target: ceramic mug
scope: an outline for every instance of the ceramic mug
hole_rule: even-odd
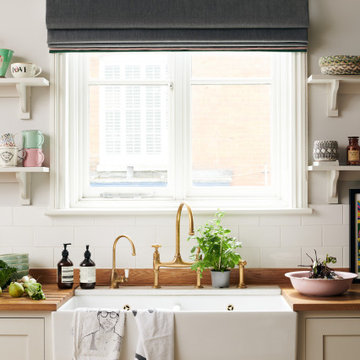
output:
[[[13,50],[7,49],[0,49],[0,76],[1,78],[5,77],[7,70],[13,54],[14,53]]]
[[[30,149],[30,148],[35,149],[41,149],[44,142],[44,136],[40,130],[25,130],[23,131],[22,132],[23,144],[23,148]]]
[[[0,146],[3,147],[14,147],[16,146],[15,141],[15,135],[10,133],[5,133],[0,135]]]
[[[0,167],[13,167],[17,166],[17,164],[18,158],[22,159],[24,156],[24,151],[23,149],[19,150],[16,146],[14,147],[0,147]],[[22,155],[17,154],[22,151]]]
[[[23,162],[23,166],[26,167],[41,167],[45,158],[43,153],[41,149],[33,148],[26,148],[28,149],[24,149],[25,153],[25,158]]]
[[[11,73],[13,77],[18,78],[35,77],[39,75],[42,71],[41,67],[37,66],[36,64],[30,63],[15,63],[11,64]]]

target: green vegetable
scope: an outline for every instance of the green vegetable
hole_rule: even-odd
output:
[[[45,295],[42,290],[42,286],[40,283],[34,282],[29,282],[31,281],[24,283],[25,291],[31,299],[36,300],[42,300],[46,299]]]
[[[12,275],[16,273],[16,268],[8,266],[4,261],[0,260],[0,287],[4,289],[8,286],[11,281]]]
[[[24,291],[24,287],[20,283],[16,282],[11,282],[11,283],[9,287],[9,295],[13,297],[21,297],[23,295]]]
[[[193,239],[197,240],[197,245],[193,247],[191,251],[193,260],[196,262],[190,267],[194,270],[200,269],[201,275],[204,269],[209,268],[216,271],[224,271],[235,267],[241,259],[241,256],[235,251],[241,247],[241,243],[234,237],[230,236],[230,230],[225,228],[221,225],[221,221],[224,215],[222,211],[217,211],[214,219],[203,226],[198,228],[196,234],[188,238],[188,240]],[[200,250],[200,256],[197,255],[198,247]]]

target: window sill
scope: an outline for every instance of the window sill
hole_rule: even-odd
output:
[[[167,208],[137,208],[111,209],[107,208],[99,209],[101,208],[61,209],[49,209],[44,213],[48,216],[100,216],[123,215],[129,215],[133,214],[140,215],[160,215],[173,214],[177,211],[177,207],[169,207]],[[313,212],[312,208],[285,209],[249,209],[221,208],[226,214],[237,215],[307,215]],[[217,208],[208,208],[192,207],[193,213],[207,215],[212,215],[216,212]]]

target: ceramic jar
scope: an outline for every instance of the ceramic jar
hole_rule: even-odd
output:
[[[331,140],[315,140],[314,142],[313,153],[313,159],[316,161],[336,161],[338,157],[338,145],[337,141]]]

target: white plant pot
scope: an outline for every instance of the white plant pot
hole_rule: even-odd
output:
[[[217,271],[211,270],[211,274],[212,286],[214,288],[228,288],[230,284],[230,270],[222,271]]]

